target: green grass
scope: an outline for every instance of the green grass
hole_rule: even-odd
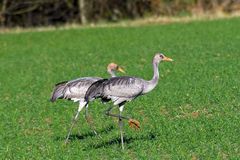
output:
[[[9,33],[0,35],[0,142],[0,159],[129,159],[240,159],[240,24],[240,18],[232,18],[234,19],[184,23],[186,24],[153,25],[141,27],[78,29],[13,34]],[[141,122],[141,129],[137,131],[132,129],[125,123],[126,151],[121,151],[119,140],[119,132],[116,120],[107,117],[102,113],[108,107],[97,101],[90,104],[89,110],[102,140],[93,135],[85,120],[82,112],[77,125],[72,133],[77,136],[65,147],[64,140],[69,128],[71,119],[76,110],[78,105],[70,101],[59,100],[55,103],[48,102],[54,84],[63,80],[68,80],[85,76],[98,76],[107,77],[106,66],[109,62],[113,61],[125,67],[127,74],[149,79],[152,77],[152,67],[151,63],[154,53],[159,51],[176,60],[172,63],[160,63],[160,70],[161,79],[158,86],[152,92],[133,101],[125,106],[124,115],[130,115]]]

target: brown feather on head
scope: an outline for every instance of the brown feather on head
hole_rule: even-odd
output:
[[[117,64],[112,62],[113,63],[109,63],[107,67],[108,70],[116,70],[116,69],[118,65]]]
[[[124,73],[125,73],[124,69],[115,63],[111,62],[113,63],[109,63],[107,69],[109,72],[112,71],[118,71]]]

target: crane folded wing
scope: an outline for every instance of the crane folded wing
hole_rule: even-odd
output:
[[[143,83],[142,79],[137,78],[133,77],[112,77],[114,78],[98,80],[91,85],[87,91],[85,98],[85,101],[89,102],[90,101],[94,99],[101,98],[101,100],[105,102],[110,100],[115,104],[113,105],[117,105],[124,102],[129,101],[137,97],[142,94],[143,88]]]
[[[87,90],[92,84],[93,83],[102,78],[96,77],[86,77],[82,78],[79,78],[71,81],[67,81],[61,82],[55,85],[55,87],[50,100],[53,102],[57,100],[55,99],[70,99],[74,101],[75,102],[82,100],[84,100],[85,94]]]
[[[65,88],[65,86],[68,81],[63,81],[65,82],[61,82],[56,84],[53,92],[52,93],[50,101],[52,102],[56,101],[56,100],[64,97],[63,92],[63,91]]]
[[[106,80],[107,82],[107,79],[103,79],[99,80],[93,83],[88,89],[85,95],[85,101],[88,102],[100,97],[102,94],[103,88],[103,84]]]

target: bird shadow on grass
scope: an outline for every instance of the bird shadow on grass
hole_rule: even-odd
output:
[[[135,141],[151,141],[156,139],[157,137],[158,136],[154,133],[151,132],[149,133],[146,135],[145,135],[138,137],[124,137],[124,144],[129,144]],[[92,148],[96,149],[104,147],[109,147],[113,145],[117,145],[115,144],[121,145],[121,138],[120,137],[116,138],[115,138],[109,141],[101,142],[103,143],[90,145],[86,148]]]
[[[84,134],[74,134],[70,135],[69,140],[70,141],[81,140],[85,139],[89,137],[97,137],[97,135],[94,135],[96,134],[92,132],[94,131],[90,131]],[[112,129],[113,131],[114,127],[113,125],[106,127],[96,132],[100,135],[102,135],[100,134],[111,132]],[[66,137],[57,137],[53,140],[58,141],[62,141],[66,139]]]

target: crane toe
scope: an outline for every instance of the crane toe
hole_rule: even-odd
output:
[[[128,122],[130,127],[136,129],[140,129],[140,122],[134,119],[129,119],[129,121]]]

